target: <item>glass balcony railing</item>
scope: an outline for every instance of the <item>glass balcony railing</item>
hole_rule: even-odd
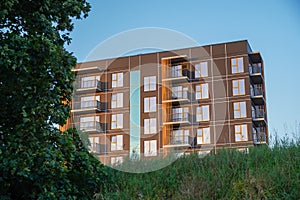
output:
[[[172,114],[172,122],[187,122],[185,121],[189,122],[192,122],[192,115],[191,115],[188,113],[175,113],[177,114]]]
[[[249,70],[250,75],[259,74],[263,73],[262,72],[262,68],[260,64],[258,65],[250,65]]]
[[[189,92],[187,91],[175,91],[177,92],[172,92],[172,100],[182,99],[186,99],[190,100],[190,96],[191,96]]]
[[[260,88],[251,88],[251,95],[252,97],[259,96],[263,96],[264,95],[264,91]]]
[[[102,102],[95,100],[87,100],[89,101],[85,101],[77,102],[73,103],[73,108],[72,106],[73,112],[85,110],[90,110],[90,109],[94,110],[103,111],[107,110],[107,104],[106,102]]]
[[[101,123],[97,121],[88,121],[86,122],[80,122],[79,127],[80,130],[83,131],[93,131],[101,133],[102,132],[106,132],[107,128],[107,123]]]
[[[260,110],[252,110],[252,115],[253,119],[264,118],[265,117],[265,113],[263,109],[258,109]]]
[[[83,81],[79,81],[77,84],[77,88],[78,90],[82,90],[95,89],[99,91],[106,91],[108,88],[108,83],[106,82],[101,82],[97,80],[87,80]]]

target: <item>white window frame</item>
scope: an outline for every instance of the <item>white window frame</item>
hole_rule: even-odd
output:
[[[238,142],[248,141],[248,136],[247,125],[245,124],[241,124],[239,125],[235,125],[235,141]]]
[[[156,76],[147,76],[149,77],[144,77],[144,89],[145,93],[147,91],[156,91]]]
[[[157,132],[157,122],[156,118],[150,118],[148,119],[144,119],[144,134],[156,134]]]
[[[245,79],[238,79],[236,80],[232,80],[232,88],[233,96],[244,95],[245,95]]]
[[[210,110],[209,105],[201,105],[203,106],[198,106],[196,109],[196,121],[209,121],[210,119]]]
[[[157,140],[147,140],[145,141],[144,142],[144,156],[157,156]]]
[[[123,150],[123,135],[114,135],[116,136],[111,136],[111,151],[114,151]]]
[[[196,88],[195,92],[196,90],[196,99],[208,99],[209,97],[209,92],[208,83],[202,83],[204,84],[196,85],[195,90]]]
[[[113,73],[112,76],[112,88],[123,87],[123,73]]]
[[[209,127],[205,127],[203,128],[198,128],[197,131],[197,144],[211,144],[210,129]]]
[[[123,93],[114,93],[113,95],[112,93],[111,102],[111,108],[122,108],[123,106]]]
[[[239,57],[237,58],[232,58],[231,60],[231,64],[232,74],[242,73],[244,72],[244,68],[243,57]]]
[[[246,102],[244,101],[242,102],[235,102],[233,103],[234,113],[234,117],[235,119],[240,118],[246,118],[247,116]]]
[[[111,129],[122,129],[123,127],[123,114],[112,114],[111,117]]]
[[[208,63],[209,62],[206,61],[202,62],[195,64],[195,78],[196,78],[208,77]]]
[[[156,112],[156,97],[145,97],[144,100],[144,113],[152,112]]]

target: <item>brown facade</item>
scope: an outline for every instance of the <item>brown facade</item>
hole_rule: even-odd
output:
[[[79,63],[74,70],[77,78],[72,105],[72,116],[67,126],[74,126],[89,133],[91,145],[91,151],[97,153],[102,161],[107,163],[129,154],[133,150],[142,156],[155,156],[172,148],[185,147],[186,151],[204,151],[226,147],[239,148],[245,148],[255,145],[268,143],[268,131],[265,95],[264,70],[262,58],[258,52],[252,52],[247,41],[234,42],[196,47],[164,52],[159,52],[91,62]]]

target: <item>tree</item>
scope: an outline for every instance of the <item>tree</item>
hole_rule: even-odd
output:
[[[77,64],[74,56],[64,48],[64,44],[70,44],[71,40],[70,35],[74,25],[72,20],[86,18],[91,6],[84,0],[0,0],[0,7],[0,129],[0,198],[25,199],[88,199],[99,189],[106,177],[103,171],[103,165],[89,153],[82,143],[75,128],[62,133],[56,128],[57,124],[63,125],[69,116],[70,110],[68,103],[71,99],[74,75],[70,70]]]

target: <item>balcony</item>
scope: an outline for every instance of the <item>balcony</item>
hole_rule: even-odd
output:
[[[166,70],[166,72],[165,77],[163,77],[162,81],[170,81],[174,82],[177,81],[183,81],[187,80],[187,81],[191,79],[191,74],[189,70],[187,69],[179,69],[177,70],[170,69]]]
[[[176,92],[172,92],[171,98],[169,99],[163,100],[162,103],[177,102],[190,102],[191,100],[191,93],[187,91],[178,91]]]
[[[264,110],[263,109],[259,109],[255,110],[256,109],[252,110],[252,119],[255,125],[256,126],[261,127],[266,125],[265,114]]]
[[[175,113],[177,114],[172,114],[172,116],[171,121],[165,122],[163,122],[163,125],[168,125],[185,124],[191,124],[193,122],[192,117],[192,115],[188,113]]]
[[[74,113],[82,113],[94,111],[95,112],[103,112],[107,111],[107,103],[105,102],[100,102],[96,100],[90,100],[88,101],[74,102],[72,108],[71,112]]]
[[[250,88],[252,89],[250,90],[251,94],[251,98],[254,104],[259,105],[264,105],[265,100],[264,97],[264,92],[262,88],[256,88],[255,86]]]
[[[254,144],[266,144],[266,133],[264,132],[256,132],[258,133],[254,133],[253,136],[253,140]]]
[[[92,148],[90,145],[90,150],[95,153],[98,154],[107,154],[108,152],[107,146],[109,145],[105,144],[102,144],[96,143]]]
[[[249,70],[250,78],[254,84],[259,84],[263,83],[263,79],[262,70],[261,63],[256,63],[258,64],[253,64],[249,66]]]
[[[77,93],[86,92],[100,92],[107,91],[108,89],[108,83],[106,82],[101,82],[97,80],[88,80],[84,81],[80,81],[77,83],[77,87],[76,91]]]
[[[93,133],[105,133],[107,130],[107,123],[101,123],[97,121],[88,121],[86,122],[80,122],[79,126],[79,130],[86,132]]]

